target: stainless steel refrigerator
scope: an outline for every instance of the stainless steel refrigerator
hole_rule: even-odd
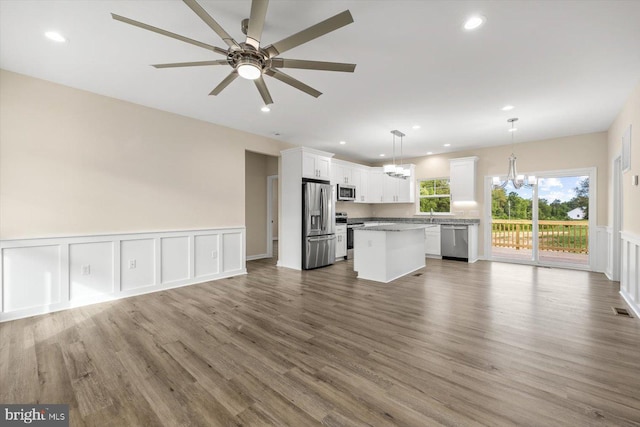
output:
[[[336,243],[334,209],[332,187],[329,182],[312,180],[303,180],[302,189],[303,200],[302,207],[303,212],[302,231],[302,268],[306,270],[333,264],[335,260],[335,247]]]

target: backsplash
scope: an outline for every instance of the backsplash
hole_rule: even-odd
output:
[[[414,203],[400,203],[378,204],[366,204],[350,202],[342,202],[338,201],[336,204],[336,212],[346,212],[349,218],[367,218],[371,217],[384,218],[407,218],[416,217],[415,211],[416,207]],[[479,210],[477,205],[471,206],[464,206],[457,208],[454,204],[454,211],[452,217],[461,218],[480,218]]]

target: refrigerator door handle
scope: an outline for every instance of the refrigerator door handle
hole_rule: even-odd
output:
[[[324,189],[320,187],[320,227],[321,231],[325,231],[325,221],[324,208],[325,210],[324,203]]]

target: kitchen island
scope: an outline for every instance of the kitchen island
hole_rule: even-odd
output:
[[[421,268],[425,266],[424,244],[425,240],[424,228],[426,224],[396,223],[354,229],[354,269],[358,274],[358,278],[387,283]]]

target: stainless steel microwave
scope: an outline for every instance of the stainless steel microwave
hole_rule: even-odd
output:
[[[352,185],[337,184],[337,200],[342,201],[356,201],[356,187]]]

